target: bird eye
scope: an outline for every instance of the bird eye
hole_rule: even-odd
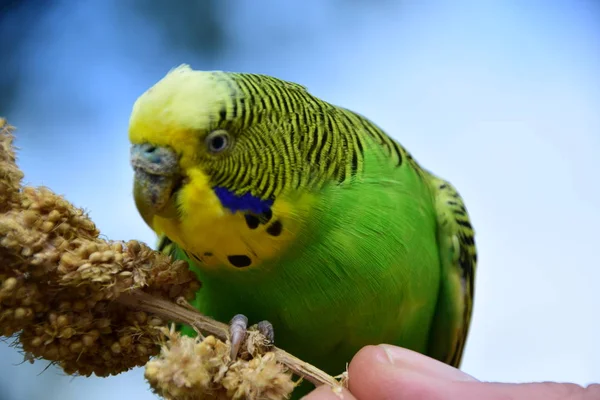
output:
[[[207,148],[211,153],[218,153],[223,151],[229,147],[230,143],[230,139],[229,135],[226,131],[222,130],[218,130],[210,133],[205,139]]]

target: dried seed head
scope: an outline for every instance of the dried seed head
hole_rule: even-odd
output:
[[[273,353],[257,356],[249,360],[239,359],[231,365],[229,357],[230,346],[210,335],[203,340],[182,336],[173,331],[166,332],[168,340],[163,346],[159,356],[146,364],[145,376],[155,393],[167,399],[223,399],[278,400],[288,398],[296,385],[291,374],[281,364],[277,363]]]
[[[49,307],[43,295],[44,285],[41,283],[29,282],[15,273],[12,276],[5,274],[0,275],[0,333],[4,336],[10,336],[18,332],[33,321],[36,313],[47,311]]]
[[[22,174],[15,163],[12,132],[4,120],[0,121],[0,335],[7,336],[18,334],[21,347],[33,357],[51,360],[71,374],[107,376],[144,364],[161,349],[158,343],[163,336],[158,328],[165,322],[155,316],[129,309],[114,301],[120,294],[136,289],[155,293],[175,299],[174,294],[192,297],[199,286],[194,275],[183,262],[172,262],[167,256],[158,254],[145,245],[136,241],[112,242],[100,238],[98,230],[87,214],[47,188],[21,187]]]
[[[277,363],[273,352],[264,354],[254,358],[249,361],[239,360],[230,366],[221,383],[226,390],[228,396],[232,399],[253,399],[276,400],[285,399],[291,394],[295,387],[296,383],[292,380],[291,375],[282,364]]]
[[[216,383],[214,378],[223,374],[229,361],[229,350],[227,345],[212,336],[207,337],[203,342],[171,332],[169,339],[162,348],[160,356],[147,363],[145,372],[145,376],[156,394],[168,399],[216,399],[225,394],[223,389]]]
[[[24,175],[19,169],[16,164],[16,156],[13,145],[14,136],[12,132],[14,128],[8,124],[4,118],[0,118],[0,212],[10,209],[19,202],[20,197],[19,193],[21,185],[21,181]]]

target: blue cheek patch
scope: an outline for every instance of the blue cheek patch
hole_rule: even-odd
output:
[[[264,200],[258,197],[254,196],[249,192],[242,195],[237,195],[226,188],[222,187],[214,187],[213,189],[220,201],[222,205],[233,213],[238,211],[249,212],[259,215],[270,211],[274,201],[272,199]]]

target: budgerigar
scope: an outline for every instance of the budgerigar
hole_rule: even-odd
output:
[[[192,70],[187,64],[174,69],[135,101],[129,125],[136,205],[147,224],[161,237],[161,248],[169,247],[174,257],[186,259],[202,283],[194,304],[203,314],[228,323],[235,314],[244,314],[251,323],[261,322],[267,333],[270,321],[274,329],[276,345],[331,374],[338,375],[361,347],[369,344],[390,343],[423,353],[454,366],[459,366],[471,320],[476,266],[475,235],[462,199],[452,185],[422,168],[402,146],[363,116],[317,98],[300,85],[264,75]]]

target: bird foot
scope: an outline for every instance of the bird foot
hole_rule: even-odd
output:
[[[235,361],[242,345],[246,339],[248,331],[248,318],[242,314],[236,314],[229,323],[229,328],[231,347],[230,357],[232,361]],[[274,329],[271,323],[265,320],[258,323],[255,327],[257,331],[261,333],[267,340],[270,347],[274,342]]]

